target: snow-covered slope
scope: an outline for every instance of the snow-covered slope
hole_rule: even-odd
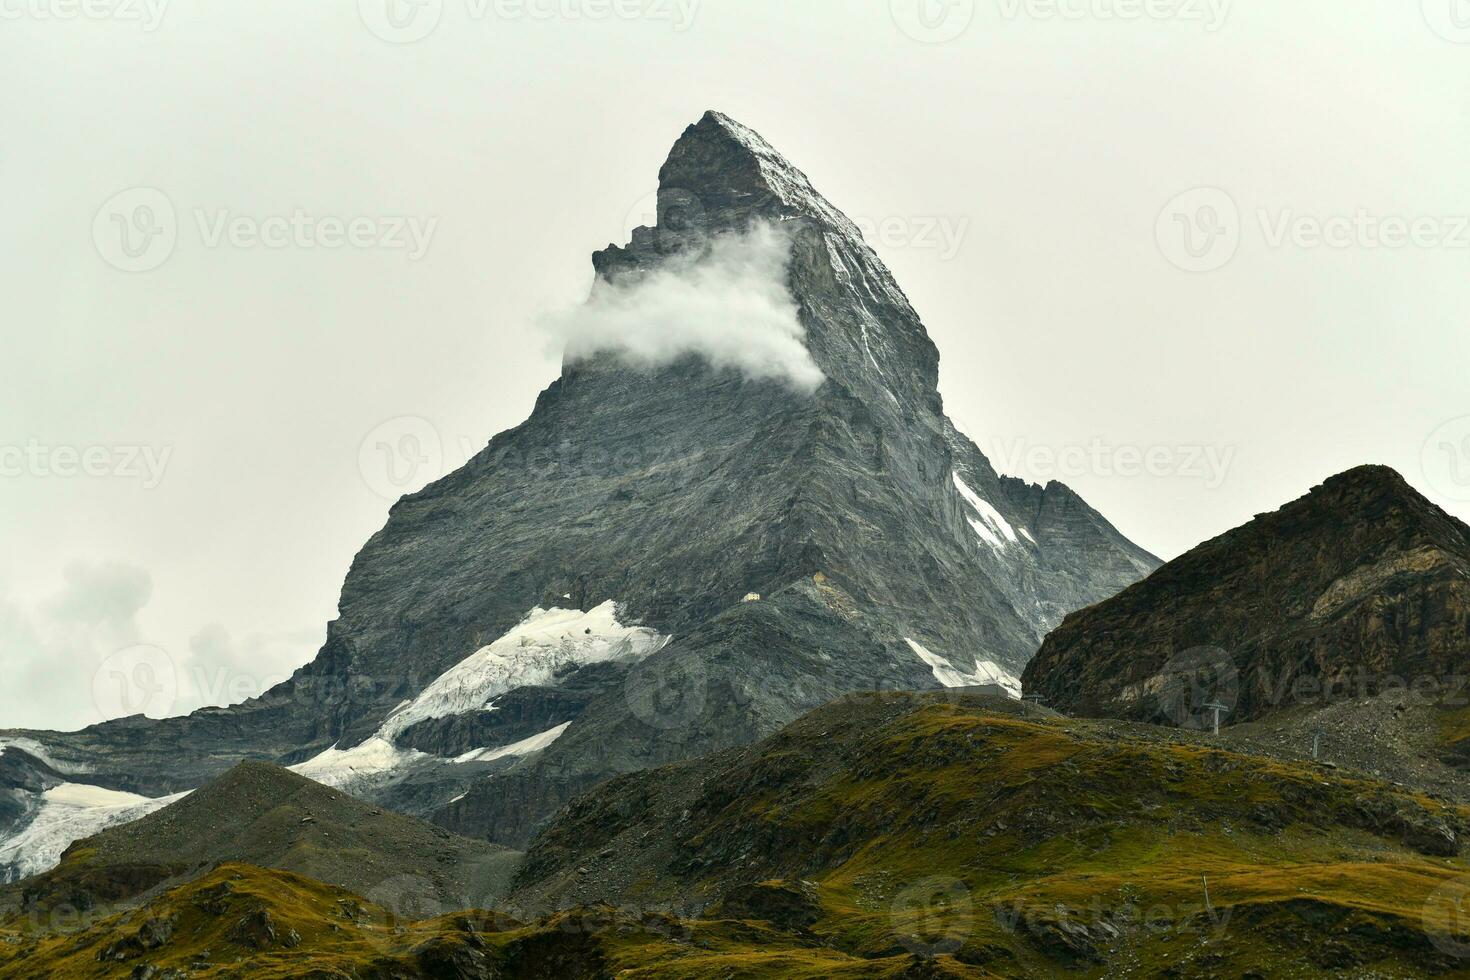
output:
[[[494,697],[518,687],[547,684],[566,669],[614,660],[639,660],[654,652],[669,640],[652,629],[619,624],[615,603],[609,600],[589,611],[535,608],[519,625],[486,647],[481,648],[437,678],[412,701],[391,714],[378,733],[389,739],[421,721],[490,708]]]
[[[660,649],[669,639],[651,629],[619,623],[616,603],[607,601],[589,610],[535,607],[518,625],[488,645],[478,649],[435,679],[416,697],[392,712],[373,736],[351,748],[332,747],[290,769],[319,782],[357,795],[371,795],[387,784],[446,766],[464,766],[529,755],[548,747],[569,726],[565,723],[508,745],[478,746],[449,759],[398,744],[401,735],[419,722],[495,710],[495,698],[518,688],[552,684],[562,673],[589,665],[622,660],[637,661]]]
[[[14,836],[0,843],[0,872],[8,882],[47,870],[58,863],[63,852],[72,842],[118,824],[137,819],[187,795],[182,793],[160,798],[151,798],[86,784],[64,783],[39,793],[38,806],[31,821]]]
[[[1022,691],[1021,681],[1015,675],[992,661],[976,659],[973,671],[966,671],[956,668],[948,658],[932,652],[913,639],[905,638],[905,642],[919,658],[930,667],[936,680],[943,686],[952,688],[985,685],[994,685],[1002,687],[1014,698],[1020,698]]]
[[[552,684],[561,673],[591,664],[643,659],[669,640],[652,629],[619,623],[616,604],[610,600],[589,610],[535,607],[516,627],[453,666],[390,716],[373,736],[346,749],[335,745],[290,768],[301,775],[350,794],[371,797],[390,785],[411,779],[426,785],[440,784],[439,803],[447,802],[478,774],[546,749],[569,727],[567,722],[507,744],[480,746],[449,759],[396,743],[399,735],[418,722],[493,709],[494,698],[519,687]],[[0,874],[12,881],[54,867],[69,844],[117,824],[135,820],[187,794],[154,798],[68,781],[33,796],[33,817],[8,839],[0,840]],[[45,748],[29,740],[24,747],[35,755]]]

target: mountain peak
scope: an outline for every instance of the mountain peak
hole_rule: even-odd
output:
[[[658,222],[660,229],[711,231],[739,230],[760,219],[776,221],[804,216],[861,241],[861,234],[854,224],[815,189],[809,178],[753,129],[720,111],[708,110],[697,123],[687,127],[670,152],[659,174]]]
[[[1395,469],[1383,464],[1362,464],[1328,478],[1327,483],[1347,482],[1404,485],[1406,481]]]
[[[1379,464],[1368,464],[1355,467],[1330,477],[1319,487],[1314,489],[1313,494],[1335,496],[1346,494],[1350,495],[1395,496],[1419,500],[1423,498],[1411,486],[1398,471],[1388,466]]]
[[[798,310],[801,339],[813,363],[828,380],[870,399],[878,398],[901,410],[939,413],[938,353],[913,307],[857,225],[818,192],[808,177],[753,129],[725,114],[711,110],[685,129],[671,149],[660,171],[655,225],[634,228],[627,246],[612,245],[592,255],[600,281],[634,282],[671,259],[711,255],[716,237],[748,233],[759,224],[780,225],[788,265],[785,285]]]
[[[1453,550],[1465,550],[1470,544],[1469,529],[1416,490],[1399,472],[1385,465],[1362,465],[1332,476],[1305,496],[1287,505],[1270,517],[1287,529],[1314,519],[1372,526],[1386,536],[1391,530],[1397,534],[1398,547],[1407,548],[1426,542],[1447,546]]]

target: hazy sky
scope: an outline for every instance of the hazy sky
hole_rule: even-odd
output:
[[[136,0],[0,0],[0,176],[7,191],[0,237],[7,381],[0,393],[0,648],[10,681],[0,694],[0,724],[74,726],[115,711],[99,663],[169,667],[174,709],[251,694],[314,654],[354,551],[384,521],[391,495],[465,459],[494,433],[521,421],[558,368],[559,352],[538,322],[586,295],[591,253],[647,219],[660,162],[683,127],[714,106],[758,129],[866,229],[920,312],[942,353],[941,384],[950,411],[1004,472],[1071,483],[1137,542],[1167,557],[1302,493],[1328,475],[1364,461],[1388,462],[1439,503],[1469,518],[1470,459],[1470,17],[1454,18],[1459,0],[1307,0],[1226,4],[1204,0],[802,0],[460,0],[218,3]]]

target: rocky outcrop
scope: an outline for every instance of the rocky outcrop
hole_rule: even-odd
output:
[[[1071,615],[1048,638],[1023,675],[1027,691],[1044,697],[1050,706],[1069,713],[1157,721],[1199,727],[1212,724],[1217,710],[1225,722],[1249,720],[1292,708],[1317,708],[1406,686],[1425,694],[1462,694],[1470,668],[1470,529],[1423,498],[1392,470],[1369,465],[1333,477],[1301,499],[1197,547],[1111,599]]]

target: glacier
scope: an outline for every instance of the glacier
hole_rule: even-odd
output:
[[[444,758],[396,744],[396,737],[417,722],[494,708],[495,697],[520,687],[549,684],[568,668],[619,660],[639,660],[657,651],[672,639],[651,629],[619,622],[617,604],[609,600],[589,610],[534,607],[515,627],[446,670],[415,697],[392,711],[373,735],[349,749],[333,746],[288,769],[351,795],[368,795],[387,784],[435,770],[475,769],[503,760],[528,756],[547,748],[569,728],[570,721],[508,745],[479,747],[454,758]],[[35,795],[31,821],[0,843],[0,877],[12,881],[54,868],[69,844],[119,824],[133,821],[185,797],[187,792],[154,798],[83,783],[65,782]],[[0,752],[9,744],[45,760],[45,747],[33,740],[12,739],[0,744]]]
[[[911,638],[905,638],[906,643],[920,660],[929,665],[936,680],[945,687],[952,688],[986,685],[1001,686],[1013,698],[1020,699],[1022,691],[1021,681],[1015,675],[992,661],[976,660],[973,671],[967,672],[955,667],[948,658],[932,652]]]
[[[14,836],[0,844],[0,869],[4,869],[4,881],[14,881],[49,869],[57,865],[65,849],[76,840],[95,834],[112,826],[138,819],[184,797],[188,793],[152,798],[87,784],[63,783],[39,793],[39,806],[30,822]]]

